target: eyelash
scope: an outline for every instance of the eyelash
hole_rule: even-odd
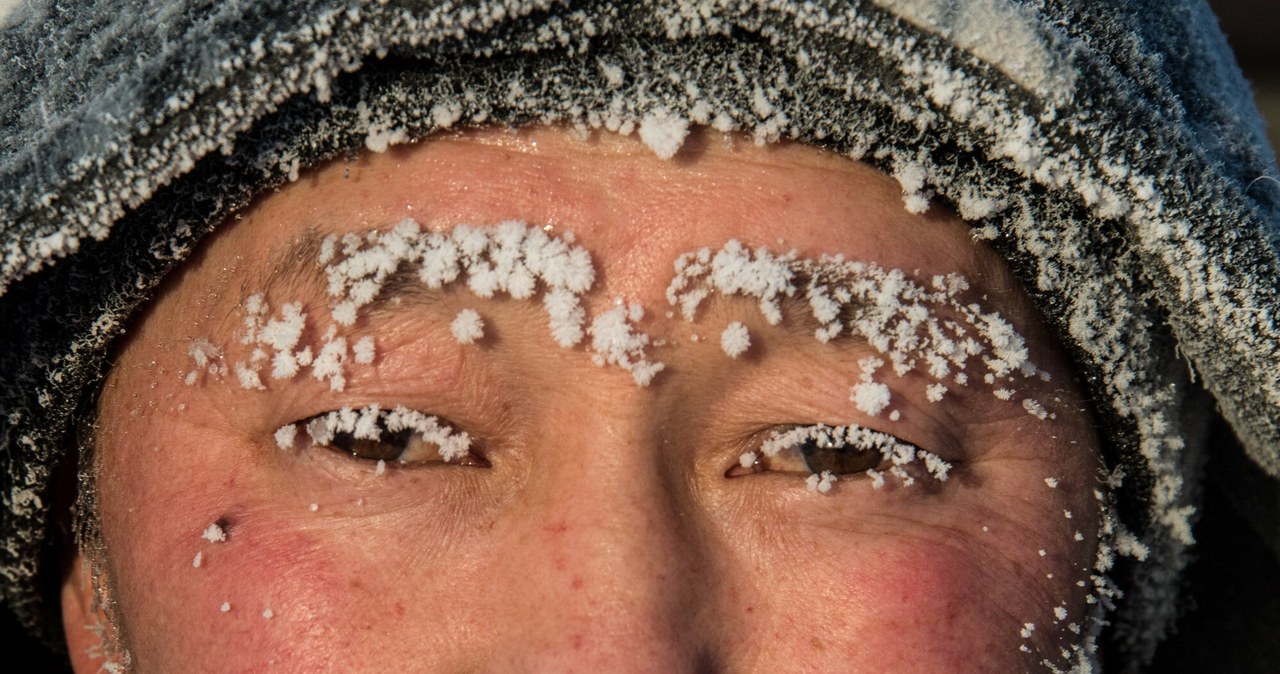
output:
[[[935,454],[888,434],[856,425],[834,426],[816,424],[775,429],[758,449],[743,454],[738,464],[727,471],[725,476],[734,477],[764,472],[808,474],[810,488],[826,492],[838,476],[864,474],[871,478],[873,487],[878,489],[883,485],[885,474],[897,478],[903,486],[911,486],[919,476],[945,483],[953,465]]]
[[[439,463],[489,468],[489,463],[477,450],[470,436],[437,417],[399,406],[387,412],[375,404],[358,409],[347,407],[321,414],[281,428],[275,436],[281,448],[293,445],[291,438],[301,430],[309,438],[311,447],[328,449],[362,461],[397,464],[404,466],[417,466]],[[281,434],[291,439],[287,443]]]
[[[913,485],[917,476],[945,482],[953,465],[939,456],[889,434],[856,425],[834,426],[818,424],[775,429],[757,450],[743,454],[738,464],[726,471],[726,478],[765,472],[808,474],[810,490],[826,491],[839,476],[867,474],[876,490],[883,486],[885,475],[896,478],[904,487]],[[358,409],[345,407],[284,426],[276,432],[278,445],[290,448],[299,428],[309,437],[312,447],[324,448],[362,461],[417,466],[440,463],[488,468],[491,464],[476,450],[470,437],[437,417],[399,406],[387,412],[375,404]]]

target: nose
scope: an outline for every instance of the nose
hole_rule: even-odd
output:
[[[520,509],[521,540],[511,566],[523,571],[512,579],[511,599],[515,624],[508,625],[509,671],[598,672],[712,672],[710,635],[703,629],[713,595],[707,543],[700,534],[687,472],[679,459],[665,454],[646,424],[632,421],[637,415],[589,420],[579,414],[571,429],[552,429],[545,441],[558,443],[553,450],[534,452],[535,461]]]

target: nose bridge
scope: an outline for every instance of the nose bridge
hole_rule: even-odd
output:
[[[691,626],[701,590],[698,579],[706,566],[686,480],[656,442],[655,426],[644,411],[644,403],[624,394],[593,414],[574,413],[572,429],[548,428],[543,441],[559,443],[555,451],[537,453],[547,457],[530,478],[528,522],[535,558],[527,561],[531,567],[544,570],[529,577],[528,598],[538,607],[540,636],[529,655],[540,661],[527,663],[535,667],[557,661],[592,662],[608,671],[691,671],[700,646]]]

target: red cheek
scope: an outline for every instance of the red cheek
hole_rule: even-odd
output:
[[[988,578],[975,565],[973,559],[950,548],[922,545],[898,545],[867,555],[857,555],[857,569],[844,569],[833,590],[839,594],[831,599],[831,612],[840,615],[843,628],[830,631],[831,640],[845,642],[849,657],[874,658],[881,662],[896,662],[904,669],[915,669],[926,663],[973,662],[974,654],[990,648],[1017,648],[1016,638],[1000,639],[1000,635],[1009,630],[990,610],[991,590]]]

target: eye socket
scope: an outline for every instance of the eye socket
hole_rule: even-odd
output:
[[[470,436],[437,417],[399,406],[387,412],[375,404],[358,409],[347,407],[318,415],[286,426],[277,431],[276,438],[281,447],[290,447],[300,428],[309,441],[309,447],[324,448],[364,461],[395,463],[406,466],[446,463],[466,466],[489,467],[489,462],[477,451]]]
[[[897,479],[904,486],[911,486],[919,476],[945,483],[952,465],[935,454],[888,434],[856,425],[837,426],[815,425],[787,427],[773,431],[757,450],[743,453],[738,464],[726,471],[727,478],[766,472],[773,472],[808,475],[811,489],[826,491],[837,477],[864,474],[871,479],[873,488],[880,489],[887,475]]]

